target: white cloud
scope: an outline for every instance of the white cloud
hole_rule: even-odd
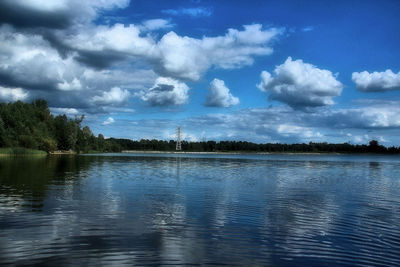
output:
[[[28,92],[20,88],[8,88],[0,86],[0,100],[3,101],[10,101],[25,100],[28,98],[29,94]]]
[[[278,34],[282,31],[280,29],[272,28],[268,30],[262,30],[262,24],[252,24],[250,25],[243,25],[244,31],[240,31],[235,29],[228,29],[228,32],[226,36],[226,41],[230,42],[233,40],[240,44],[246,44],[255,45],[264,44],[268,42]]]
[[[131,24],[126,26],[123,24],[117,23],[117,24],[110,26],[101,25],[88,28],[71,37],[67,41],[68,45],[76,49],[87,51],[100,51],[109,50],[122,53],[128,53],[128,55],[136,56],[151,57],[154,45],[154,40],[149,36],[140,36],[142,30],[138,26]]]
[[[280,135],[281,134],[286,137],[292,136],[296,136],[306,138],[317,137],[321,137],[321,134],[318,132],[315,133],[310,129],[306,127],[296,126],[297,125],[284,124],[280,124],[279,126],[278,124],[277,131]]]
[[[80,80],[79,80],[75,77],[71,79],[73,80],[69,82],[65,80],[61,83],[58,84],[58,89],[64,91],[71,91],[78,90],[82,89],[82,86]]]
[[[389,69],[384,72],[374,72],[370,73],[366,71],[360,72],[352,72],[352,80],[356,85],[357,89],[364,92],[381,92],[395,90],[400,90],[400,72],[394,73]]]
[[[219,79],[215,79],[210,83],[210,87],[208,89],[208,93],[206,97],[206,101],[205,105],[207,106],[216,107],[228,107],[239,104],[239,99],[231,94],[229,88],[226,87],[224,81]]]
[[[79,113],[79,111],[77,109],[73,108],[55,108],[51,107],[50,109],[53,114],[65,114],[70,116],[74,115],[78,115]]]
[[[77,64],[82,63],[98,69],[104,69],[118,62],[129,62],[141,60],[154,68],[155,72],[162,76],[183,79],[197,80],[211,67],[226,69],[239,68],[253,63],[255,56],[269,55],[273,52],[270,44],[272,40],[282,33],[281,29],[272,28],[263,30],[260,24],[245,25],[243,30],[229,29],[225,35],[214,37],[205,37],[198,39],[185,36],[180,36],[173,32],[166,33],[158,42],[150,35],[144,35],[140,26],[116,24],[112,26],[89,26],[81,27],[79,32],[65,35],[62,31],[55,34],[61,44],[54,45],[59,49],[69,51],[66,55],[60,56],[56,50],[45,40],[39,35],[18,33],[2,28],[9,36],[4,35],[3,40],[6,46],[9,59],[19,71],[14,73],[7,68],[8,74],[23,76],[21,72],[25,73],[24,68],[32,70],[32,77],[25,80],[32,84],[37,80],[62,90],[78,90],[85,85],[74,82],[74,77],[64,78],[64,72],[78,68]],[[40,78],[36,78],[36,72],[41,72]]]
[[[7,83],[14,86],[38,89],[45,87],[55,89],[57,88],[58,83],[63,83],[63,74],[69,70],[73,69],[73,61],[63,60],[58,54],[41,36],[33,34],[24,34],[14,31],[10,26],[2,26],[0,29],[0,43],[2,44],[0,50],[0,72],[3,77],[3,83]]]
[[[228,28],[228,32],[223,36],[211,37],[204,37],[200,39],[191,38],[186,36],[182,37],[173,32],[170,32],[163,36],[157,45],[157,52],[158,64],[155,70],[163,75],[183,79],[198,80],[204,72],[213,66],[224,69],[231,69],[253,64],[254,56],[268,55],[272,53],[272,49],[268,46],[272,40],[282,33],[281,29],[272,28],[263,30],[261,24],[255,24],[251,25],[245,25],[243,31]]]
[[[172,25],[169,20],[161,19],[150,19],[152,20],[147,20],[143,22],[142,23],[141,29],[145,31],[152,31],[162,29],[168,29],[173,27],[173,23]]]
[[[153,106],[162,106],[181,105],[187,103],[189,87],[185,83],[175,80],[171,78],[163,77],[158,77],[153,87],[142,93],[141,99],[147,102]]]
[[[284,30],[273,28],[262,28],[261,24],[244,25],[242,29],[228,29],[226,33],[219,36],[196,38],[181,36],[173,32],[162,35],[154,34],[150,31],[172,27],[170,20],[160,19],[148,20],[136,25],[130,24],[98,25],[93,22],[108,10],[127,7],[131,1],[127,0],[94,1],[64,0],[46,1],[42,0],[22,1],[0,0],[0,7],[5,13],[17,6],[18,12],[7,16],[0,27],[0,86],[7,88],[19,88],[23,94],[14,90],[14,97],[45,98],[53,108],[72,108],[86,113],[107,112],[113,109],[128,110],[127,104],[130,92],[142,90],[141,98],[154,106],[163,105],[179,105],[187,103],[189,87],[179,80],[198,80],[209,68],[234,69],[253,64],[254,57],[272,54],[271,42]],[[236,100],[228,91],[222,105],[234,105]],[[202,11],[186,10],[187,14],[201,14]],[[154,85],[157,76],[166,77],[158,79]],[[145,90],[153,84],[153,88]]]
[[[290,56],[283,64],[276,67],[273,75],[266,71],[261,72],[261,82],[257,87],[262,91],[269,92],[269,99],[283,102],[295,108],[312,107],[330,105],[334,104],[332,98],[341,94],[343,86],[334,76],[330,71],[318,68],[311,64],[305,63],[301,60],[295,60],[294,62]]]
[[[381,105],[373,104],[365,106],[345,109],[329,110],[322,111],[313,115],[314,121],[310,121],[310,123],[314,123],[328,127],[346,129],[388,129],[400,127],[400,110],[399,103],[392,104],[388,102],[386,105]]]
[[[130,95],[129,91],[122,89],[118,87],[114,87],[110,89],[112,90],[103,92],[101,96],[94,96],[91,101],[97,104],[102,104],[109,105],[120,104],[124,102],[128,99]]]
[[[212,15],[212,9],[204,7],[197,7],[195,8],[188,8],[170,9],[162,10],[162,13],[175,16],[180,16],[184,15],[194,17],[207,17]]]
[[[83,66],[73,59],[74,54],[63,57],[40,35],[26,32],[22,33],[9,26],[3,25],[0,29],[0,86],[11,88],[24,88],[32,99],[45,98],[54,107],[90,108],[90,112],[95,112],[95,108],[104,111],[105,105],[124,105],[126,101],[122,102],[110,95],[110,88],[117,87],[132,90],[142,90],[152,85],[157,76],[150,68],[134,68],[130,65],[125,66],[121,65],[117,68],[98,70]],[[108,101],[104,99],[112,98]],[[99,101],[103,104],[98,105]]]
[[[106,64],[121,61],[130,61],[132,57],[142,59],[154,66],[154,70],[162,76],[183,79],[197,80],[212,66],[224,69],[231,69],[253,64],[255,56],[269,55],[273,51],[269,44],[284,30],[275,28],[263,29],[261,24],[244,25],[244,30],[229,29],[225,35],[214,37],[205,37],[199,39],[178,35],[172,31],[164,35],[158,42],[149,34],[143,35],[143,26],[116,24],[112,26],[94,26],[73,36],[69,36],[67,44],[78,51],[77,60],[92,65]],[[168,25],[166,20],[150,20],[147,27],[159,27]]]
[[[211,66],[211,64],[206,54],[202,53],[202,48],[200,40],[187,37],[181,37],[172,31],[163,36],[158,45],[159,60],[156,66],[156,72],[168,76],[185,79],[198,80],[203,73]]]
[[[368,127],[375,128],[383,128],[396,127],[400,127],[400,108],[392,107],[382,107],[373,106],[369,107],[350,110],[350,112],[359,113],[359,119],[361,123]]]
[[[105,120],[102,124],[103,125],[108,125],[113,123],[116,121],[111,117],[109,117],[109,118]]]

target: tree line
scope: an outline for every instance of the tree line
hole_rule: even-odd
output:
[[[52,115],[45,100],[37,100],[31,103],[24,103],[20,101],[0,104],[0,147],[21,147],[42,150],[48,152],[59,150],[66,151],[74,151],[78,153],[99,152],[119,152],[123,150],[166,151],[175,151],[176,141],[152,140],[143,139],[138,141],[128,139],[106,138],[101,134],[95,136],[88,126],[81,126],[85,116],[69,118],[64,114],[55,116]],[[182,150],[196,152],[256,152],[313,153],[385,153],[395,154],[400,153],[400,147],[387,147],[380,145],[377,140],[372,140],[367,144],[355,145],[347,143],[335,144],[325,143],[311,143],[290,144],[270,143],[260,144],[244,141],[212,141],[194,142],[182,141]]]
[[[269,143],[261,144],[243,141],[214,141],[192,142],[182,141],[182,150],[190,152],[247,152],[280,153],[278,152],[287,153],[370,153],[393,154],[400,153],[400,147],[386,147],[381,145],[375,140],[371,140],[368,145],[355,145],[347,143],[335,144],[325,143],[327,142],[319,143],[311,142],[307,144],[306,143],[294,144]],[[111,139],[118,144],[125,150],[163,151],[174,151],[177,143],[173,140],[168,141],[158,140],[151,140],[143,139],[139,141],[136,141],[128,139]]]
[[[19,147],[42,150],[48,152],[52,152],[57,150],[68,151],[74,151],[79,153],[92,151],[107,152],[116,152],[121,150],[120,146],[111,140],[106,139],[100,134],[96,137],[92,132],[88,126],[81,126],[85,116],[75,117],[74,119],[68,118],[65,114],[56,116],[52,115],[45,100],[37,100],[31,103],[26,103],[19,101],[12,103],[0,103],[0,147]]]

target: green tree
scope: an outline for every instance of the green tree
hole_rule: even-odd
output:
[[[74,149],[77,141],[78,129],[76,122],[70,119],[69,120],[65,114],[64,115],[60,115],[56,117],[55,117],[54,121],[55,129],[55,134],[59,150],[69,150]]]
[[[50,138],[44,138],[41,146],[39,146],[39,150],[40,149],[47,152],[52,152],[56,150],[57,150],[57,143],[54,139]]]

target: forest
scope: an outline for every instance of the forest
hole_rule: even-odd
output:
[[[65,114],[56,116],[52,115],[45,100],[37,100],[31,103],[26,103],[19,101],[12,103],[0,103],[0,147],[6,148],[11,147],[18,147],[41,150],[46,152],[61,151],[73,151],[78,153],[97,152],[116,152],[122,150],[119,145],[111,140],[106,139],[100,133],[97,137],[93,134],[88,126],[81,126],[85,116],[75,117],[74,119],[68,118]]]
[[[51,114],[46,101],[38,99],[29,104],[19,101],[12,103],[0,103],[0,148],[19,148],[34,149],[48,152],[61,151],[72,151],[78,153],[113,152],[120,152],[124,150],[157,151],[174,151],[177,143],[173,140],[151,140],[143,139],[139,141],[127,139],[105,138],[102,134],[94,135],[88,126],[83,126],[84,115],[69,119],[65,114],[55,116]],[[308,143],[292,144],[270,143],[260,144],[244,141],[212,141],[194,142],[182,141],[182,150],[193,152],[261,152],[306,153],[371,153],[394,154],[400,153],[400,147],[386,147],[379,144],[377,140],[372,140],[367,144],[357,145],[346,143],[336,144],[312,142]]]

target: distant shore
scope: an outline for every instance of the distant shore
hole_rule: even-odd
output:
[[[248,154],[261,155],[277,154],[294,155],[306,154],[307,155],[325,155],[323,154],[338,155],[342,154],[344,153],[328,152],[330,153],[324,152],[240,152],[234,151],[228,152],[230,151],[218,152],[209,152],[181,151],[159,151],[137,150],[124,150],[120,152],[123,153],[131,153],[152,154],[203,154],[208,155],[217,154],[238,155]]]
[[[50,155],[73,155],[78,154],[74,151],[52,151],[54,152],[49,152]]]

